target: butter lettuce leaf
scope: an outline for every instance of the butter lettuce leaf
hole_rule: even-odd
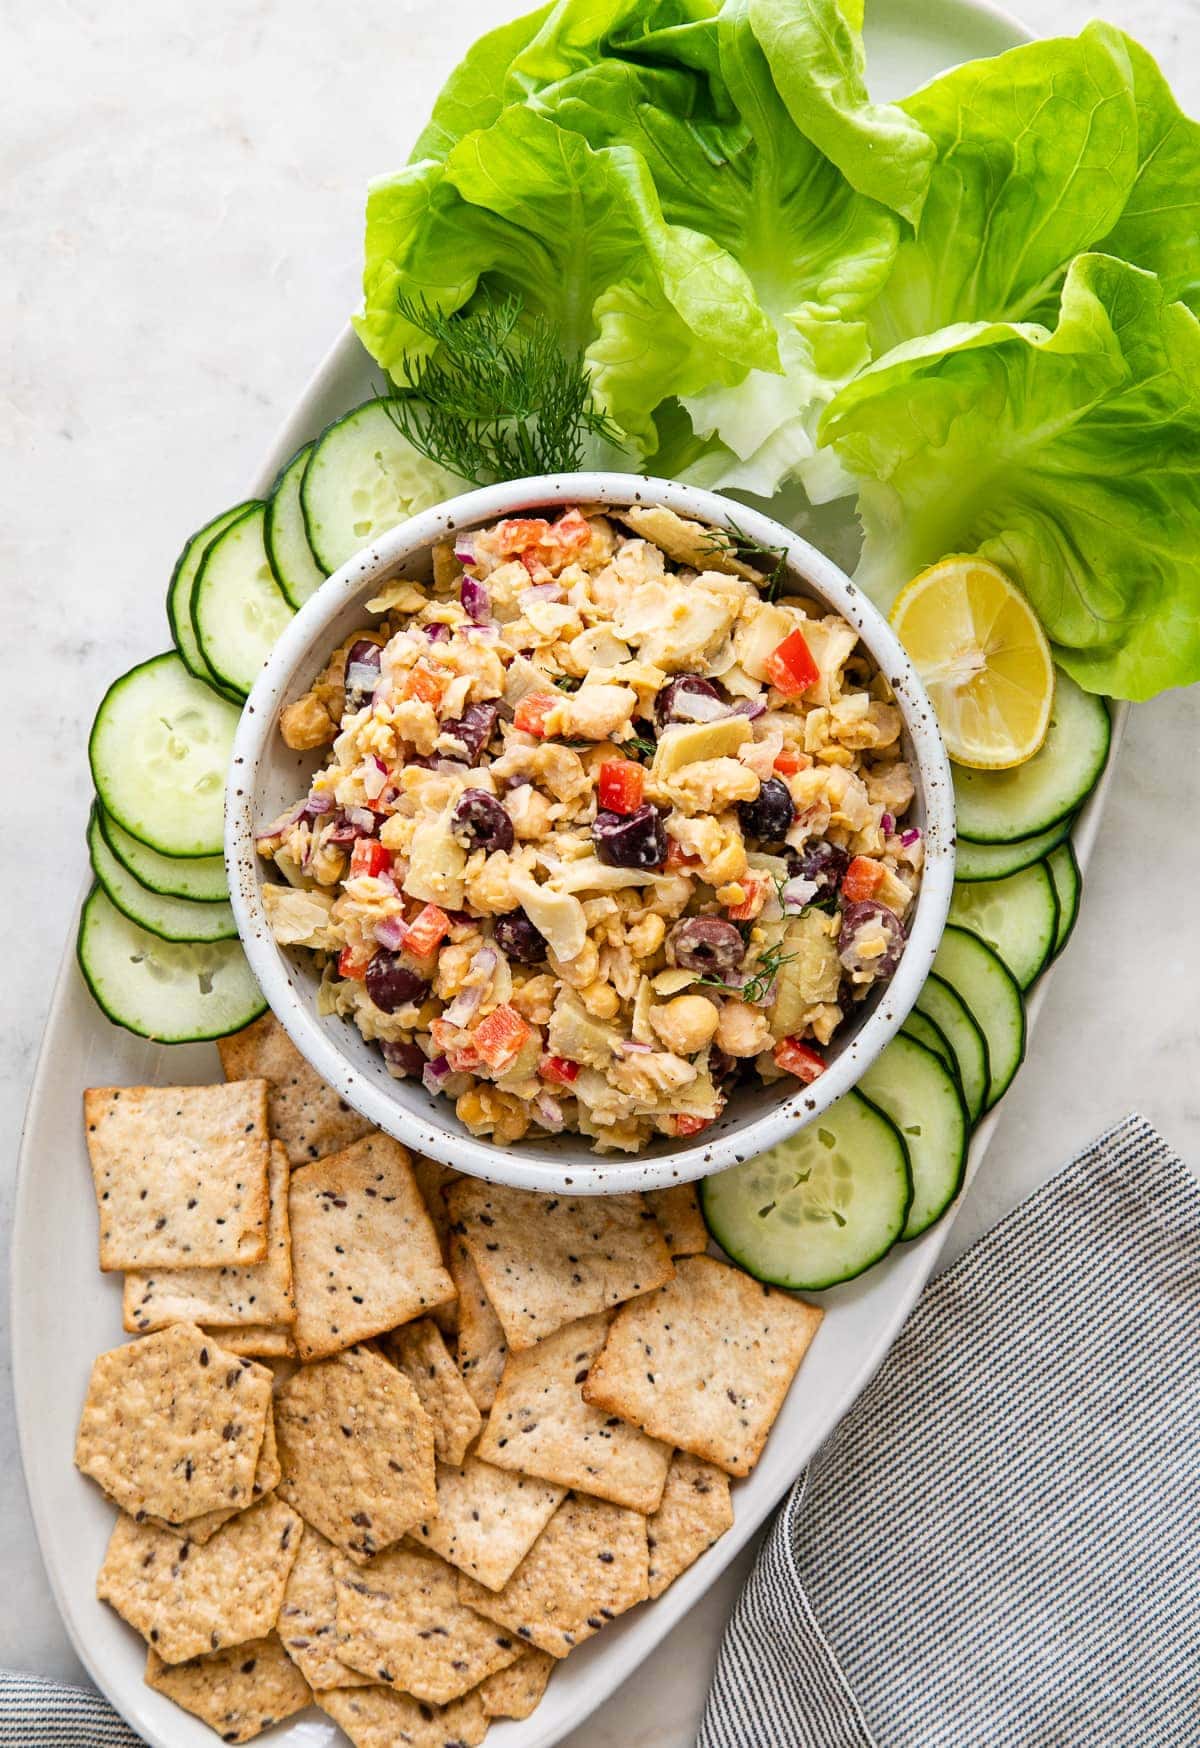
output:
[[[1086,689],[1136,700],[1200,676],[1200,322],[1150,274],[1106,255],[1079,256],[1067,273],[1055,330],[1033,323],[962,323],[897,347],[840,391],[823,418],[822,435],[858,480],[865,542],[858,580],[884,608],[919,569],[952,552],[978,551],[998,562],[1024,589],[1051,639],[1057,661]]]

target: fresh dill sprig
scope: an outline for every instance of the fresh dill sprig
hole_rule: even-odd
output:
[[[775,943],[762,955],[750,977],[743,984],[731,984],[710,975],[703,976],[698,980],[700,984],[738,995],[746,1002],[753,1004],[764,999],[782,966],[798,956],[793,952],[784,952],[782,940]]]
[[[425,301],[399,295],[396,307],[409,323],[435,343],[427,357],[404,352],[400,387],[380,399],[393,423],[418,451],[457,476],[479,485],[545,473],[578,470],[588,435],[619,443],[621,434],[593,402],[589,376],[581,354],[565,354],[551,324],[539,314],[525,315],[521,298],[514,294],[497,299],[485,295],[468,311],[446,315]]]
[[[765,599],[771,602],[776,600],[787,570],[787,549],[777,545],[763,544],[748,534],[734,521],[730,520],[726,529],[709,530],[709,549],[714,555],[733,556],[746,563],[760,559],[772,561],[771,567],[764,579],[763,591]]]
[[[633,757],[653,759],[657,751],[657,743],[644,737],[636,735],[620,743],[620,750]]]
[[[573,693],[579,690],[583,682],[580,678],[564,674],[557,677],[554,682],[556,687],[568,693]]]

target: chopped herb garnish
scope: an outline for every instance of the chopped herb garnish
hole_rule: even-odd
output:
[[[782,966],[798,956],[793,952],[784,952],[782,940],[775,943],[762,955],[750,977],[743,984],[731,984],[709,975],[702,976],[698,981],[702,985],[722,990],[739,996],[745,1001],[753,1004],[764,999]]]
[[[554,681],[555,686],[567,693],[573,693],[579,690],[583,680],[577,677],[568,675],[560,675]]]
[[[714,555],[735,556],[744,562],[753,562],[757,560],[771,560],[770,569],[764,578],[763,591],[765,599],[773,602],[777,597],[787,570],[787,550],[781,546],[759,543],[731,519],[726,529],[709,531],[709,549]]]
[[[631,757],[653,759],[657,749],[657,743],[641,736],[635,736],[619,743],[622,751]]]

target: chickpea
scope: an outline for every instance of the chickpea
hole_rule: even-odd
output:
[[[601,1020],[612,1020],[619,1011],[620,1001],[617,993],[610,983],[598,979],[582,989],[580,993],[583,1005],[592,1016]]]
[[[666,930],[664,919],[655,913],[648,913],[629,929],[626,938],[627,944],[635,959],[642,960],[650,958],[662,945],[665,938]]]
[[[737,999],[727,999],[721,1005],[716,1035],[717,1044],[730,1056],[744,1058],[757,1055],[770,1047],[772,1040],[769,1022],[762,1012]]]
[[[651,1008],[649,1015],[650,1024],[667,1049],[681,1056],[691,1056],[703,1049],[712,1039],[717,1029],[719,1014],[714,1004],[701,995],[682,995],[667,1003]]]

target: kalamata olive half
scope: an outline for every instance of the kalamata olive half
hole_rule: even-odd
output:
[[[900,919],[886,906],[874,900],[865,900],[846,905],[843,910],[838,943],[841,964],[852,973],[869,973],[876,981],[890,978],[898,968],[905,944],[905,931]],[[882,935],[883,951],[875,951]]]
[[[382,652],[380,646],[368,639],[359,639],[350,648],[347,654],[345,672],[346,708],[351,711],[359,710],[374,691],[380,676]]]
[[[670,680],[656,695],[654,709],[659,726],[687,719],[676,711],[682,695],[702,696],[720,702],[720,693],[713,683],[697,675],[681,675]]]
[[[598,812],[592,827],[592,835],[598,860],[608,866],[629,869],[654,870],[662,867],[667,855],[667,838],[661,817],[652,803],[644,803],[632,813],[625,815],[606,810]]]
[[[421,1078],[426,1062],[424,1054],[416,1044],[397,1041],[382,1040],[381,1044],[382,1054],[392,1073],[400,1077]]]
[[[497,946],[509,958],[525,964],[535,964],[545,960],[547,953],[547,944],[544,937],[521,909],[512,913],[498,917],[494,923],[493,934]]]
[[[499,713],[496,704],[476,703],[469,706],[460,718],[447,721],[442,724],[442,733],[451,736],[462,743],[466,751],[466,759],[469,764],[476,764],[494,732]]]
[[[372,1002],[382,1011],[389,1014],[408,1003],[422,1000],[428,994],[429,984],[413,969],[405,965],[400,955],[381,948],[373,956],[367,966],[365,977],[367,992]]]
[[[734,924],[724,919],[713,917],[697,917],[683,920],[675,925],[669,936],[670,949],[676,964],[685,969],[726,978],[738,971],[743,962],[745,947],[740,933]]]
[[[795,817],[795,809],[789,789],[781,778],[772,776],[763,783],[756,799],[738,803],[738,813],[744,833],[764,843],[777,843],[783,840]]]
[[[817,888],[817,898],[825,897],[837,890],[849,864],[849,853],[843,848],[820,838],[807,844],[801,851],[788,854],[789,875],[812,881]]]
[[[463,791],[451,817],[451,831],[455,841],[467,850],[484,849],[488,852],[511,849],[514,841],[514,831],[511,818],[501,803],[494,797],[482,790],[468,789]]]

